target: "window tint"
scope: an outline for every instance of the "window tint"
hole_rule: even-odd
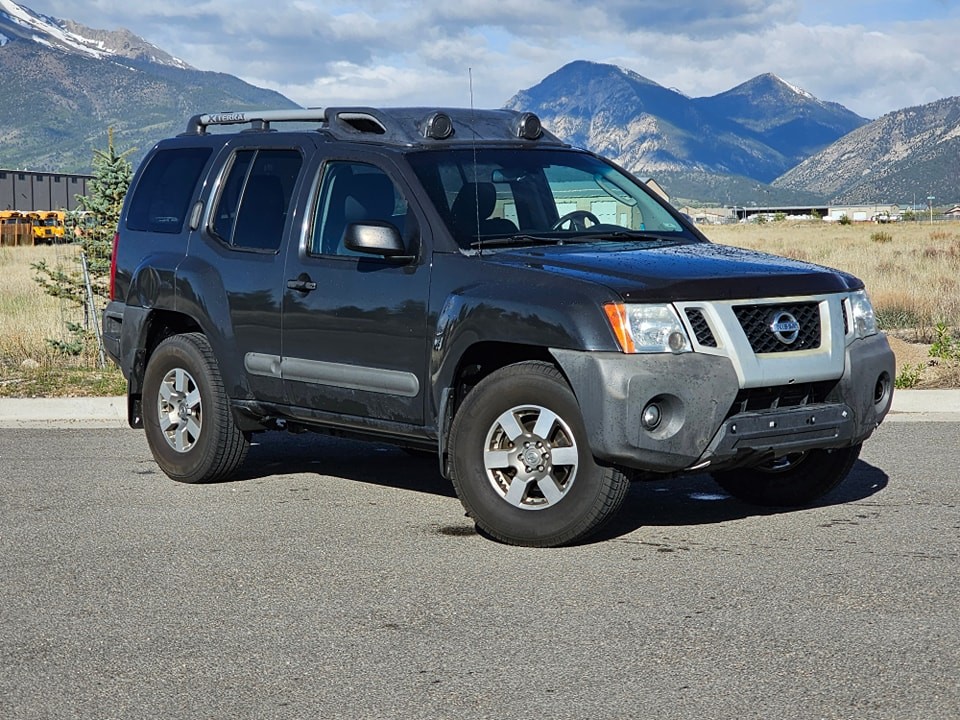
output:
[[[250,165],[256,153],[256,150],[244,150],[236,153],[233,158],[231,169],[221,190],[216,212],[213,221],[213,233],[225,242],[229,243],[232,237],[241,195],[248,175]]]
[[[181,231],[190,200],[200,175],[211,153],[211,148],[184,148],[160,151],[153,156],[137,184],[127,217],[127,228],[131,230],[166,233],[177,233]]]
[[[317,202],[310,254],[349,255],[359,254],[346,248],[343,243],[345,230],[349,224],[366,222],[389,223],[396,227],[402,237],[407,229],[408,203],[387,174],[376,166],[364,163],[342,162],[331,162],[326,164]]]
[[[236,153],[220,192],[210,229],[213,234],[227,244],[240,248],[275,250],[279,248],[296,181],[302,164],[302,157],[298,151],[289,149],[275,150],[241,150]]]

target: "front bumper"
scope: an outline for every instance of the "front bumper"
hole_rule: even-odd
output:
[[[578,398],[592,451],[602,463],[658,472],[673,472],[702,467],[729,467],[809,449],[846,447],[865,441],[891,408],[895,370],[893,354],[884,336],[878,335],[851,343],[846,349],[844,374],[834,382],[819,383],[824,396],[784,406],[782,398],[790,395],[791,387],[769,389],[769,407],[744,409],[738,402],[740,388],[735,370],[729,358],[698,353],[642,355],[552,350]],[[653,402],[661,410],[661,423],[653,430],[644,429],[640,420],[644,409]]]

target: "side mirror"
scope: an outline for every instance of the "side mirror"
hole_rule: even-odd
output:
[[[344,237],[344,246],[349,250],[366,254],[378,255],[394,259],[413,259],[406,248],[398,230],[395,226],[386,222],[369,221],[362,223],[353,223],[347,226]]]

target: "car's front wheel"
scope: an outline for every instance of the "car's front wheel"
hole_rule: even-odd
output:
[[[170,336],[161,342],[150,357],[145,373],[143,388],[143,422],[149,446],[158,465],[173,480],[189,483],[210,482],[228,477],[242,464],[250,444],[234,422],[214,354],[205,336],[196,332]]]
[[[573,543],[594,532],[620,508],[630,484],[621,471],[598,465],[591,453],[576,398],[559,371],[546,362],[523,362],[500,369],[479,382],[465,398],[454,419],[450,436],[452,478],[459,498],[480,529],[493,538],[510,544],[545,547]]]

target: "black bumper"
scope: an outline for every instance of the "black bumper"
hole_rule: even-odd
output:
[[[883,335],[852,342],[846,349],[845,371],[826,396],[816,403],[735,413],[732,409],[740,389],[736,373],[728,358],[697,353],[642,355],[552,350],[580,403],[592,451],[600,462],[658,472],[672,472],[709,466],[715,468],[750,462],[808,449],[847,447],[864,441],[888,413],[893,395],[894,357]],[[640,416],[651,402],[661,409],[662,420],[654,430],[643,429]]]

